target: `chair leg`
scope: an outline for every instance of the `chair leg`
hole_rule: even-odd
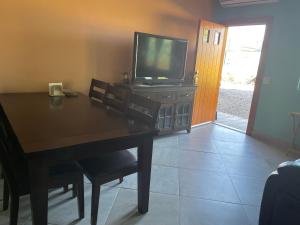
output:
[[[8,184],[5,178],[4,177],[4,181],[3,194],[3,211],[7,210],[8,209],[9,201],[9,189]]]
[[[64,185],[63,187],[63,191],[64,193],[68,192],[68,185]]]
[[[72,196],[73,198],[77,197],[78,193],[78,185],[74,184],[72,184]]]
[[[79,219],[83,219],[84,217],[84,213],[85,215],[84,210],[85,212],[84,205],[84,188],[83,177],[80,182],[75,186],[77,186],[76,189],[74,184],[73,188],[75,188],[77,193],[78,207]]]
[[[92,196],[91,213],[91,225],[96,225],[97,223],[98,209],[99,205],[100,189],[100,185],[94,184],[93,182],[92,187]]]
[[[18,223],[18,219],[19,203],[19,196],[15,195],[12,194],[11,197],[10,214],[10,225],[17,225]]]
[[[1,164],[0,165],[0,171],[1,169],[0,177],[1,179],[5,179],[4,178],[3,168]]]
[[[120,185],[123,181],[123,177],[119,178],[119,180]]]

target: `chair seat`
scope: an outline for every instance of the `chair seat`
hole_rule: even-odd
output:
[[[49,168],[48,176],[48,187],[50,188],[54,188],[62,186],[67,183],[71,184],[72,182],[77,180],[78,176],[82,176],[83,171],[81,167],[75,162],[73,163],[60,164]],[[25,195],[30,193],[30,190],[28,180],[28,176],[23,176],[25,177],[19,178],[23,181],[19,183],[23,185],[18,185],[18,191],[20,195]]]
[[[107,154],[106,156],[100,157],[91,158],[79,161],[80,166],[82,167],[84,172],[90,180],[92,180],[103,177],[107,177],[107,175],[114,177],[112,174],[117,173],[115,177],[116,178],[118,178],[119,174],[121,175],[125,175],[129,174],[132,170],[136,170],[137,168],[137,161],[134,155],[132,154],[127,150],[121,150],[123,151],[119,151]]]

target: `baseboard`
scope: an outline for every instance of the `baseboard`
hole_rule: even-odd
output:
[[[258,132],[253,131],[249,136],[250,136],[261,141],[273,146],[284,149],[289,149],[291,146],[292,145],[288,142],[280,139],[274,138],[264,134],[262,134]],[[197,128],[195,127],[203,126],[214,122],[207,122],[205,123],[204,123],[192,126],[192,128]],[[296,146],[296,149],[294,150],[300,151],[300,146]],[[233,130],[244,133],[245,132],[243,132],[239,130],[233,129]],[[224,126],[217,123],[215,123],[217,125],[222,126]],[[233,128],[230,128],[228,129],[232,129]],[[226,127],[225,125],[224,127]]]
[[[258,133],[260,132],[254,132],[254,130],[250,136],[268,144],[281,148],[285,148],[286,149],[290,148],[291,144],[290,143],[283,140],[271,137],[264,134]],[[297,149],[299,148],[297,145]]]

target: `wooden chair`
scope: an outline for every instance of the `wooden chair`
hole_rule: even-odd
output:
[[[4,176],[6,183],[4,206],[4,209],[8,207],[9,194],[11,199],[10,208],[10,225],[17,225],[19,205],[19,197],[25,195],[30,194],[30,190],[28,182],[29,177],[28,176],[27,164],[26,159],[18,146],[16,138],[12,133],[7,121],[2,118],[0,113],[0,160],[2,164]],[[76,188],[78,203],[78,210],[80,219],[84,218],[84,186],[82,169],[75,163],[69,163],[56,166],[50,169],[49,171],[48,188],[56,188],[63,187],[69,184],[73,184]]]
[[[115,152],[111,153],[104,157],[94,158],[83,160],[79,162],[85,174],[92,183],[92,192],[91,215],[91,225],[97,225],[97,219],[99,203],[100,191],[101,185],[122,177],[138,172],[138,163],[135,157],[127,150],[122,150]],[[152,101],[143,97],[135,95],[130,95],[127,102],[129,107],[125,111],[127,115],[136,119],[145,121],[149,126],[154,127],[157,119],[158,109],[159,111],[160,104]]]
[[[89,97],[101,101],[102,103],[105,95],[105,93],[109,84],[103,81],[97,80],[92,78],[89,93]]]
[[[3,211],[7,210],[8,209],[9,199],[9,192],[8,185],[4,177],[3,168],[1,163],[1,179],[3,179],[3,197],[2,201],[3,205]]]
[[[111,108],[112,108],[121,112],[123,112],[126,110],[129,92],[125,89],[117,88],[111,85],[108,85],[103,100],[104,104]]]
[[[157,120],[159,109],[161,104],[159,103],[144,97],[140,95],[134,94],[130,94],[128,100],[128,104],[126,110],[126,112],[127,116],[138,120],[141,120],[146,123],[151,127],[154,128]]]

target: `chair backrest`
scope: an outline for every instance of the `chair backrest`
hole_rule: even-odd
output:
[[[127,104],[129,92],[127,89],[118,88],[114,86],[110,85],[107,86],[109,87],[107,87],[103,101],[106,105],[115,109],[119,111],[124,112],[126,111]]]
[[[89,97],[93,98],[97,100],[103,101],[105,94],[106,91],[109,84],[103,81],[97,80],[92,78],[89,93]]]
[[[129,96],[126,113],[130,117],[134,118],[139,119],[145,122],[150,126],[154,128],[157,121],[158,113],[161,104],[160,103],[147,98],[140,95],[134,94],[133,93],[129,95]]]
[[[9,125],[7,120],[4,115],[0,105],[0,160],[2,164],[3,173],[9,185],[10,189],[15,189],[15,191],[27,192],[28,188],[28,176],[27,163],[25,158],[21,150],[11,129]]]

